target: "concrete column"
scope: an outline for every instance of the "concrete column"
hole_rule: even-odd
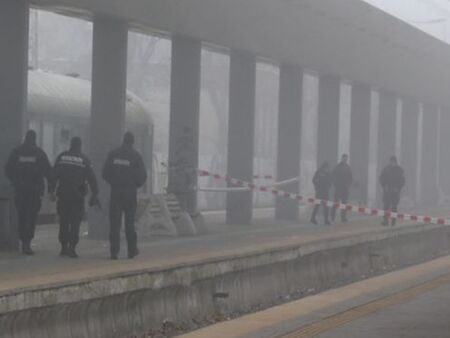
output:
[[[201,66],[201,41],[175,35],[172,40],[171,96],[170,117],[169,154],[169,192],[175,192],[182,207],[191,214],[196,211],[197,206],[196,191],[190,190],[190,186],[196,186],[197,178],[196,172],[192,170],[198,168],[199,146],[199,121]]]
[[[229,104],[228,150],[227,171],[229,176],[247,181],[252,181],[253,171],[255,108],[256,63],[255,57],[240,51],[231,51],[230,55]],[[234,192],[227,194],[227,206],[226,219],[228,224],[249,224],[252,220],[252,192]]]
[[[401,155],[401,164],[405,171],[406,184],[403,193],[403,198],[414,205],[417,203],[417,190],[416,186],[418,170],[417,171],[418,157],[418,137],[419,133],[418,124],[420,106],[418,102],[410,98],[403,100],[402,121]]]
[[[377,205],[381,207],[382,205],[382,191],[378,179],[382,170],[388,163],[391,156],[395,155],[396,145],[396,135],[397,113],[397,98],[394,93],[385,91],[380,91],[378,133],[378,143],[377,166],[377,187],[376,191]]]
[[[278,134],[277,173],[277,181],[280,181],[300,176],[300,156],[301,136],[302,102],[303,72],[300,67],[289,65],[281,65],[280,70],[279,101]],[[281,197],[277,197],[276,202],[275,216],[277,219],[298,220],[299,214],[299,205],[297,201]],[[297,182],[282,188],[285,190],[294,193],[299,193],[299,184]]]
[[[29,4],[27,0],[1,0],[0,5],[0,129],[0,197],[3,201],[0,201],[0,250],[15,250],[18,244],[14,209],[4,199],[12,198],[12,194],[9,184],[3,174],[6,161],[10,151],[21,142],[25,124],[27,89],[28,49]]]
[[[438,158],[438,107],[431,104],[423,104],[423,124],[422,155],[421,159],[422,163],[421,168],[421,206],[428,207],[435,206],[439,201],[439,196],[436,177],[438,173],[437,167],[438,163],[437,156]]]
[[[338,77],[330,75],[321,75],[319,79],[319,85],[318,120],[318,128],[317,133],[318,137],[317,154],[317,162],[319,167],[325,160],[329,162],[331,166],[337,163],[339,158],[339,136],[340,106],[340,90],[341,82]]]
[[[102,17],[95,17],[93,28],[92,90],[91,105],[90,154],[101,190],[101,198],[104,212],[95,219],[89,219],[89,235],[93,238],[106,239],[108,235],[108,212],[109,189],[101,178],[101,171],[108,152],[114,148],[120,145],[124,131],[125,119],[126,95],[127,65],[127,50],[128,28],[126,23],[118,20]]]
[[[361,203],[367,204],[368,198],[368,179],[369,165],[370,125],[371,103],[371,86],[363,84],[352,84],[351,116],[351,126],[350,155],[350,161],[352,169],[355,188],[351,198]]]
[[[440,109],[441,111],[439,123],[439,131],[440,129],[439,138],[440,149],[439,154],[439,185],[441,192],[444,196],[450,196],[450,160],[448,144],[450,146],[450,108],[444,107]]]

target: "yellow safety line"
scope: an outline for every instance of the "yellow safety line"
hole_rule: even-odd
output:
[[[333,316],[321,320],[305,326],[295,331],[281,337],[284,338],[306,338],[315,337],[345,324],[367,316],[388,307],[404,303],[422,294],[437,288],[450,282],[450,273],[425,283],[390,296],[362,305]]]

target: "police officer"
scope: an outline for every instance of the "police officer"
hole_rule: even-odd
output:
[[[398,165],[397,158],[393,155],[390,159],[389,164],[383,169],[379,179],[381,185],[383,190],[383,202],[385,211],[397,212],[397,208],[400,200],[400,193],[405,183],[404,170]],[[389,218],[388,216],[384,216],[383,222],[382,224],[387,227]],[[392,218],[391,224],[393,227],[396,223],[396,219]]]
[[[22,244],[22,252],[26,255],[33,255],[34,253],[31,248],[31,242],[34,237],[37,218],[38,213],[41,207],[41,198],[45,189],[44,177],[47,181],[47,183],[50,187],[52,181],[51,176],[52,170],[47,156],[43,150],[36,145],[36,134],[33,130],[29,130],[26,134],[23,144],[15,148],[11,153],[6,163],[5,172],[6,176],[11,182],[13,186],[15,194],[15,201],[18,217],[18,224],[19,238]]]
[[[352,175],[351,169],[348,163],[348,155],[343,153],[340,163],[336,165],[332,172],[332,182],[334,186],[334,202],[347,204],[349,197],[349,191],[353,180]],[[348,222],[346,215],[346,209],[341,210],[341,222]],[[336,208],[334,205],[331,211],[331,218],[334,223],[336,215]]]
[[[313,182],[315,189],[316,194],[316,198],[327,201],[329,198],[329,192],[331,185],[331,178],[330,167],[328,162],[324,162],[319,168],[316,172],[313,178]],[[318,210],[319,212],[320,204],[316,204],[314,207],[310,222],[317,225],[316,217]],[[328,217],[328,207],[325,205],[323,205],[323,209],[324,219],[325,225],[330,225]]]
[[[139,152],[133,148],[134,142],[134,136],[131,132],[127,132],[124,136],[122,145],[109,153],[103,168],[103,179],[111,186],[110,205],[110,249],[111,259],[117,260],[120,249],[120,232],[123,213],[125,217],[125,228],[128,250],[128,258],[134,258],[139,252],[137,246],[137,237],[135,227],[135,216],[137,205],[137,190],[144,185],[147,179],[147,172],[142,157]]]
[[[71,258],[77,258],[76,247],[79,241],[79,230],[85,211],[85,197],[89,189],[91,193],[91,197],[89,202],[89,206],[98,205],[98,187],[95,175],[89,160],[82,152],[82,143],[80,137],[73,137],[71,140],[70,149],[60,154],[55,161],[54,172],[57,200],[57,211],[59,215],[60,221],[59,240],[61,244],[61,256],[67,256]]]

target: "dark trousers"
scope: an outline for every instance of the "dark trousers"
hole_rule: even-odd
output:
[[[400,191],[397,189],[393,189],[385,188],[383,192],[383,206],[385,211],[396,212],[398,211],[398,206],[400,199]],[[384,223],[388,224],[389,217],[385,216],[384,219]],[[394,226],[395,222],[395,219],[392,219],[392,223]]]
[[[58,200],[57,209],[60,219],[59,240],[62,246],[70,246],[74,247],[78,244],[79,240],[79,235],[80,225],[82,221],[84,215],[85,209],[84,202],[84,198],[78,196],[74,197],[59,197]]]
[[[328,223],[329,221],[328,215],[329,211],[329,210],[328,206],[320,204],[320,205],[315,204],[311,218],[311,220],[316,220],[316,217],[321,205],[322,205],[323,209],[323,214],[325,223]],[[327,192],[316,192],[316,198],[327,201],[329,197],[329,193]]]
[[[135,228],[135,217],[137,205],[137,197],[135,191],[128,192],[128,191],[113,192],[111,193],[109,214],[110,218],[110,249],[111,255],[117,255],[120,251],[120,234],[122,222],[122,215],[125,219],[125,231],[127,242],[128,250],[129,254],[137,249],[137,236]]]
[[[29,244],[34,237],[37,219],[38,214],[41,207],[41,193],[33,191],[27,191],[25,192],[17,192],[15,198],[15,204],[18,216],[18,225],[19,239],[24,243]]]
[[[347,189],[342,189],[336,188],[334,194],[334,202],[337,203],[341,203],[346,204],[348,203],[349,195],[349,190]],[[345,209],[341,209],[341,221],[345,221],[347,220],[346,215],[346,211]],[[336,212],[337,208],[333,207],[331,211],[331,218],[334,222],[336,216]]]

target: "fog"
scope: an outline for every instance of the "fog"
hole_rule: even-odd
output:
[[[127,89],[142,99],[149,111],[154,124],[154,135],[153,156],[154,162],[153,187],[155,192],[163,192],[167,185],[167,173],[164,165],[168,160],[169,119],[170,103],[171,41],[167,37],[130,32],[128,46],[128,72]],[[30,25],[30,66],[34,69],[91,80],[92,35],[92,23],[43,11],[32,10]],[[204,46],[202,56],[200,115],[199,166],[213,172],[226,173],[227,164],[229,57],[224,50],[211,46]],[[254,174],[276,176],[276,162],[279,65],[259,59],[257,66],[257,74],[255,104],[255,127]],[[314,70],[305,69],[303,89],[300,189],[302,195],[312,195],[314,191],[311,179],[316,169],[318,96],[319,84],[317,74]],[[450,16],[450,6],[447,1],[410,1],[366,0],[371,4],[388,12],[440,39],[448,39],[448,20]],[[380,206],[376,196],[380,166],[377,162],[377,152],[379,97],[377,88],[373,88],[371,98],[369,168],[368,194],[367,205]],[[339,155],[350,151],[350,129],[352,92],[350,80],[342,79],[339,108],[339,152],[336,157],[328,160],[336,164]],[[225,194],[198,193],[200,208],[216,209],[225,207]],[[396,147],[391,151],[401,159],[401,114],[402,100],[398,100],[398,107],[396,115]],[[255,193],[254,206],[271,206],[274,198],[268,194]],[[199,185],[224,187],[224,183],[200,178]],[[421,109],[419,121],[419,131],[423,114]],[[421,148],[416,162],[420,164]],[[420,194],[418,180],[415,187]],[[418,178],[422,166],[418,165]],[[422,144],[419,135],[418,147]]]

